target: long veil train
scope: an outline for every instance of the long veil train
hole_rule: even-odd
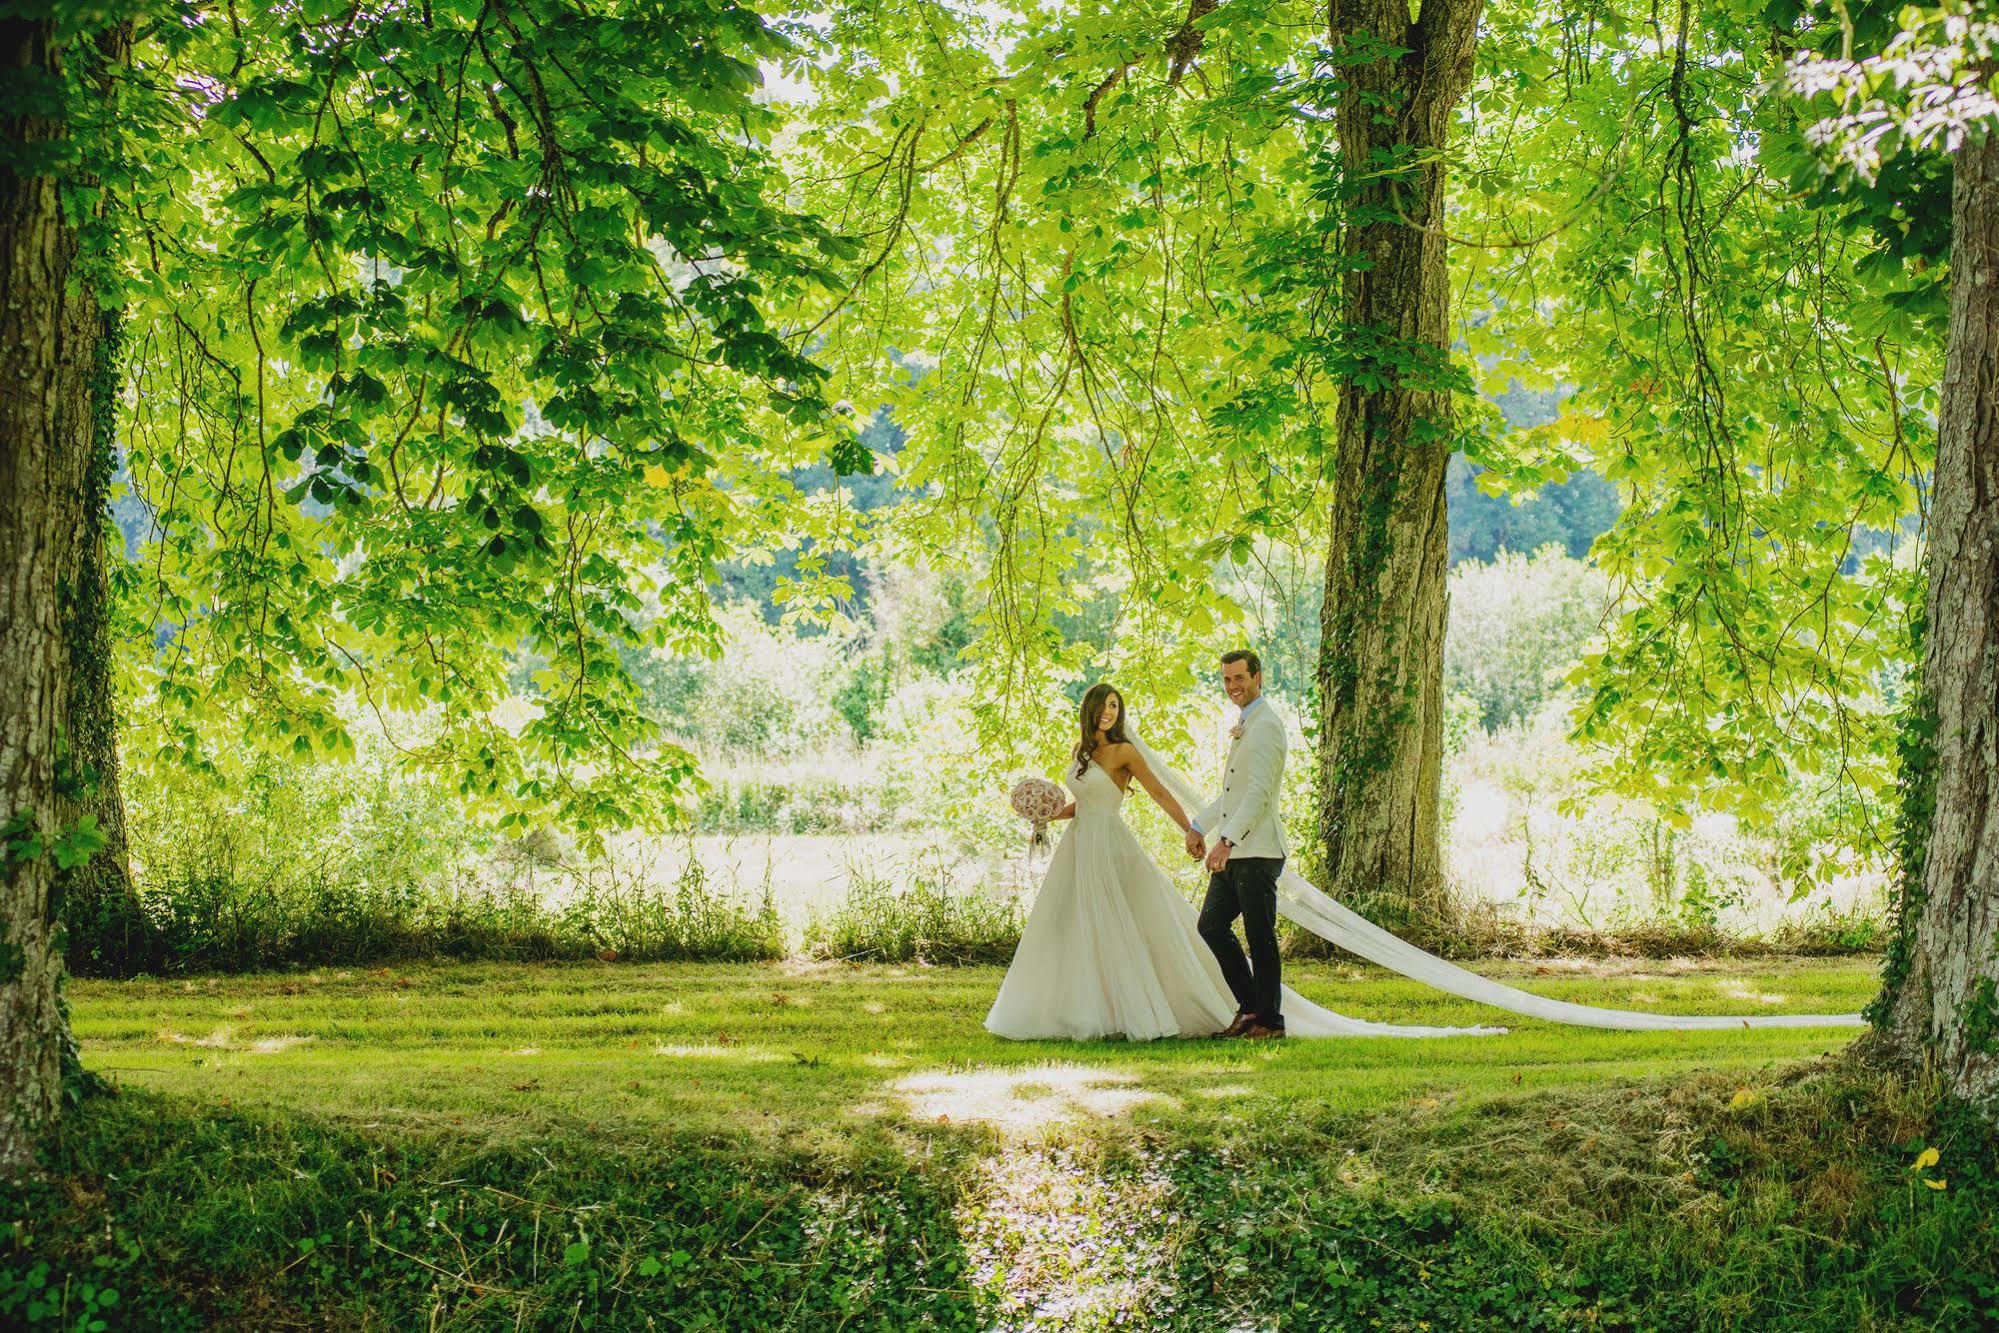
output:
[[[1283,916],[1344,950],[1442,991],[1519,1014],[1564,1024],[1622,1030],[1711,1030],[1741,1028],[1852,1027],[1866,1026],[1860,1014],[1731,1016],[1670,1015],[1597,1007],[1543,997],[1476,974],[1431,954],[1364,919],[1307,881],[1287,864],[1278,884],[1278,909]],[[1127,731],[1153,771],[1184,808],[1192,812],[1206,804],[1198,789],[1135,733],[1127,717]],[[1325,1017],[1359,1034],[1372,1031],[1391,1036],[1397,1029],[1323,1011]],[[1491,1032],[1492,1028],[1459,1031]]]

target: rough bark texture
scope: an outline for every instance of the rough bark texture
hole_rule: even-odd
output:
[[[1441,158],[1456,109],[1470,78],[1480,0],[1426,0],[1413,24],[1405,0],[1337,0],[1329,9],[1330,37],[1336,49],[1371,39],[1409,52],[1350,67],[1337,119],[1343,162],[1351,180],[1373,179],[1349,192],[1345,253],[1360,266],[1343,283],[1341,319],[1365,354],[1396,364],[1421,363],[1382,388],[1348,385],[1342,395],[1318,675],[1321,705],[1319,820],[1325,889],[1392,927],[1437,899],[1441,890],[1440,813],[1447,538],[1444,480],[1452,449],[1451,402],[1436,380],[1449,355],[1449,285],[1442,225],[1445,173]],[[1424,159],[1403,173],[1382,174],[1383,156],[1412,153]]]
[[[60,1101],[60,1053],[67,1035],[57,992],[63,962],[54,944],[51,904],[54,864],[49,855],[24,856],[29,829],[48,837],[63,827],[65,802],[58,797],[57,737],[65,712],[70,653],[61,608],[75,590],[87,521],[84,484],[92,447],[89,390],[100,320],[95,303],[76,281],[77,239],[63,217],[55,180],[12,156],[0,169],[0,819],[10,830],[0,871],[0,1176],[31,1169],[36,1133],[56,1114]],[[0,20],[0,76],[17,87],[39,80],[48,87],[60,63],[60,50],[50,21]],[[60,133],[60,125],[39,112],[24,115],[13,101],[0,121],[0,139],[12,153],[28,152]]]
[[[1999,791],[1999,134],[1960,150],[1955,161],[1950,316],[1932,512],[1924,683],[1934,715],[1933,761],[1934,809],[1921,876],[1904,887],[1901,928],[1909,934],[1906,973],[1891,978],[1881,1039],[1895,1055],[1937,1070],[1951,1094],[1999,1114]]]

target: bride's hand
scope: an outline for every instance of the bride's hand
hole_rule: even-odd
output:
[[[1205,856],[1205,841],[1202,835],[1190,825],[1185,831],[1184,844],[1187,852],[1191,859],[1200,860]]]

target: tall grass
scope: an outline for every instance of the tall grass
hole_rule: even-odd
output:
[[[609,956],[636,959],[745,961],[783,956],[787,939],[767,886],[759,902],[721,893],[692,853],[675,874],[663,875],[658,852],[627,860],[579,856],[548,839],[496,840],[475,827],[442,784],[396,772],[379,756],[365,756],[350,766],[288,764],[259,767],[228,787],[189,779],[146,787],[132,803],[130,829],[141,920],[112,943],[87,920],[66,920],[70,970],[87,975],[383,962],[424,958],[550,960]]]
[[[945,964],[1005,964],[1018,946],[1025,913],[1019,901],[981,890],[956,891],[942,868],[916,868],[902,888],[880,873],[855,872],[846,897],[828,913],[813,915],[806,928],[804,946],[813,957],[846,961]]]

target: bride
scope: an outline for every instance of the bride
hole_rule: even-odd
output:
[[[1198,930],[1196,912],[1122,819],[1122,802],[1135,781],[1185,835],[1192,828],[1185,806],[1199,804],[1197,793],[1132,731],[1120,691],[1102,682],[1086,693],[1080,712],[1080,736],[1066,780],[1073,799],[1056,817],[1073,820],[1056,847],[1014,957],[984,1025],[998,1036],[1015,1039],[1129,1039],[1221,1035],[1238,1011],[1212,949]],[[1566,1024],[1625,1030],[1678,1030],[1863,1025],[1859,1015],[1672,1015],[1600,1008],[1535,995],[1457,967],[1366,921],[1286,868],[1277,880],[1278,913],[1352,953],[1450,994],[1529,1016]],[[1353,1019],[1316,1005],[1284,986],[1280,1003],[1290,1037],[1376,1036],[1427,1037],[1502,1034],[1505,1028],[1394,1025]]]

